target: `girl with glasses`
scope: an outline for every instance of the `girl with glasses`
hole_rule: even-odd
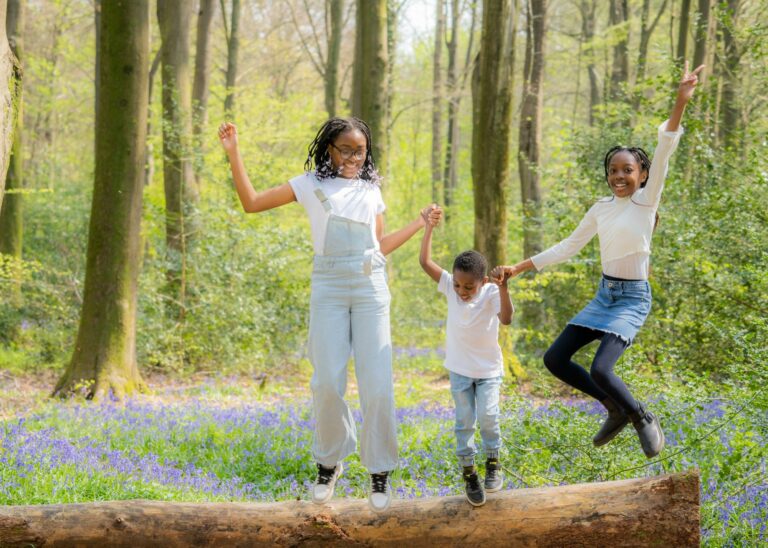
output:
[[[372,477],[369,504],[374,511],[385,511],[391,502],[389,475],[397,464],[397,444],[392,372],[392,353],[390,333],[390,296],[385,272],[386,256],[402,245],[427,223],[436,225],[442,212],[425,207],[418,217],[401,229],[384,235],[383,216],[385,208],[380,188],[381,179],[375,167],[369,127],[361,119],[353,118],[331,118],[320,129],[310,145],[304,173],[279,186],[257,192],[250,182],[238,148],[236,127],[228,122],[219,127],[219,138],[229,160],[239,199],[246,213],[261,212],[295,202],[303,206],[309,218],[314,252],[311,292],[308,351],[314,370],[311,385],[316,423],[313,446],[318,473],[310,495],[314,503],[323,504],[332,498],[336,481],[342,472],[342,461],[356,450],[356,430],[352,414],[344,399],[348,358],[353,355],[363,418],[361,433],[361,461]]]

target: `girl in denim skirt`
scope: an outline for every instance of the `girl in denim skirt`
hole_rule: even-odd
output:
[[[600,401],[609,415],[592,441],[597,447],[608,443],[631,421],[638,434],[643,451],[648,458],[658,455],[664,447],[664,435],[658,419],[633,397],[625,384],[614,372],[614,366],[643,324],[651,308],[651,293],[648,281],[650,245],[670,156],[676,148],[683,131],[680,123],[686,105],[693,95],[702,66],[689,73],[687,60],[670,118],[658,128],[658,142],[652,162],[641,148],[613,147],[604,158],[606,180],[613,195],[594,204],[570,236],[552,247],[513,266],[504,267],[504,272],[513,277],[533,268],[537,270],[566,260],[576,254],[597,234],[599,239],[603,274],[595,297],[573,318],[544,355],[545,366],[559,379]],[[578,350],[594,340],[601,340],[589,372],[570,359]]]
[[[440,214],[425,207],[417,218],[400,230],[384,235],[383,226],[384,204],[371,150],[370,129],[358,118],[332,118],[323,125],[310,145],[304,173],[279,186],[257,192],[248,178],[237,144],[237,131],[232,123],[223,123],[219,129],[219,138],[228,156],[238,196],[246,212],[260,212],[298,201],[306,210],[310,223],[314,250],[309,323],[309,356],[314,369],[311,385],[316,423],[313,447],[318,473],[310,495],[314,503],[327,503],[333,496],[335,483],[342,471],[342,461],[356,449],[355,423],[344,398],[349,357],[353,355],[363,418],[361,433],[361,461],[371,475],[370,506],[375,512],[389,508],[391,497],[388,475],[397,466],[397,445],[392,373],[392,354],[390,332],[390,295],[387,283],[384,257],[402,245],[428,222],[437,223]]]

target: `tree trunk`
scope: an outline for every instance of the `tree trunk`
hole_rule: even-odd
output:
[[[696,472],[607,482],[504,491],[490,495],[484,507],[472,508],[462,496],[394,501],[387,513],[372,514],[363,500],[336,500],[323,508],[301,500],[267,504],[248,503],[172,503],[156,501],[130,501],[0,507],[0,536],[7,546],[47,545],[133,547],[142,546],[180,547],[185,546],[480,546],[491,547],[524,546],[556,547],[565,546],[656,546],[699,547],[699,478]]]
[[[389,64],[387,25],[387,0],[357,0],[357,23],[353,75],[352,114],[366,121],[370,127],[374,160],[379,171],[383,175],[387,162],[387,152],[386,148],[388,117],[387,107],[388,101],[388,62]]]
[[[161,61],[162,51],[161,47],[156,53],[153,59],[149,70],[148,79],[148,102],[147,107],[148,111],[147,134],[148,136],[152,135],[152,120],[151,113],[153,101],[154,81]],[[154,150],[153,145],[148,138],[146,146],[147,149],[146,154],[145,177],[144,185],[147,186],[153,181],[155,171]]]
[[[741,133],[740,122],[739,99],[736,92],[741,86],[739,79],[740,52],[734,34],[735,26],[738,16],[740,4],[740,0],[728,0],[727,5],[724,9],[726,16],[722,26],[723,30],[723,67],[721,101],[722,122],[720,126],[720,138],[727,148],[735,148],[739,146]]]
[[[512,8],[510,0],[484,0],[483,5],[483,17],[481,43],[473,93],[475,104],[473,122],[472,171],[474,194],[475,228],[474,240],[476,249],[486,257],[491,266],[505,263],[507,243],[507,194],[509,183],[510,128],[511,124],[515,23],[516,10]]]
[[[239,41],[239,26],[241,7],[240,0],[232,0],[231,19],[227,42],[228,49],[227,60],[226,83],[226,93],[224,105],[225,117],[228,120],[234,120],[235,93],[238,65]],[[226,19],[226,14],[221,15]]]
[[[183,320],[185,314],[187,287],[187,264],[190,246],[198,230],[196,212],[198,193],[190,162],[191,102],[189,48],[189,35],[192,4],[185,0],[159,0],[157,5],[162,47],[163,158],[163,169],[166,209],[167,294],[171,301],[171,316]]]
[[[17,114],[16,101],[14,94],[14,69],[15,65],[14,56],[8,41],[8,36],[6,31],[7,1],[3,0],[0,3],[0,108],[0,208],[2,205],[5,191],[6,177],[12,152],[12,138],[15,123],[14,119]]]
[[[23,116],[22,73],[20,62],[23,57],[23,44],[22,35],[24,15],[23,4],[20,0],[9,0],[7,4],[7,15],[6,28],[10,47],[15,57],[14,70],[12,78],[12,92],[14,111],[12,115],[15,121],[11,154],[8,164],[7,176],[5,180],[5,196],[0,207],[0,254],[5,254],[21,260],[22,252],[23,218],[22,219],[23,195],[20,191],[23,187],[23,162],[22,158]]]
[[[448,55],[447,86],[449,96],[448,107],[448,120],[445,164],[443,180],[444,184],[444,197],[446,223],[450,218],[450,207],[453,202],[453,195],[458,184],[458,154],[460,142],[460,128],[458,120],[463,92],[466,87],[467,76],[472,73],[472,51],[476,20],[477,2],[471,2],[471,11],[470,26],[468,30],[468,40],[463,73],[459,79],[457,60],[458,48],[458,36],[461,23],[462,11],[458,0],[451,0],[451,38],[447,45]]]
[[[339,85],[338,81],[340,53],[343,25],[343,0],[326,0],[326,4],[327,16],[330,20],[330,32],[328,36],[324,84],[325,98],[325,105],[329,118],[336,117],[338,109],[338,99]]]
[[[95,133],[96,147],[94,189],[90,219],[84,294],[79,327],[73,355],[53,394],[64,396],[85,387],[88,397],[101,398],[111,392],[118,397],[145,388],[136,363],[136,299],[140,251],[140,234],[147,111],[147,77],[149,50],[149,9],[147,0],[114,0],[103,3],[101,14],[101,62],[99,75],[100,97]]]
[[[627,0],[611,0],[610,7],[610,23],[614,33],[618,33],[619,36],[613,49],[613,62],[611,66],[611,72],[609,94],[610,100],[622,100],[625,93],[625,88],[629,79],[629,55],[628,44],[629,30],[628,19],[629,15],[628,10]]]
[[[544,46],[546,27],[546,0],[529,0],[528,8],[523,91],[520,120],[518,162],[520,180],[523,216],[524,256],[529,257],[542,251],[541,192],[540,187],[540,175],[541,117],[543,102]]]
[[[698,67],[705,62],[707,55],[707,44],[710,32],[710,9],[711,0],[698,0],[698,6],[696,15],[695,40],[694,54],[691,69]],[[703,81],[703,74],[698,77]],[[705,70],[701,72],[706,72],[706,68]]]
[[[687,44],[690,15],[689,17],[690,11],[691,0],[682,0],[678,33],[677,54],[677,62],[679,63],[686,59],[687,59]]]
[[[596,8],[594,0],[581,0],[580,9],[582,20],[582,35],[586,44],[587,70],[589,78],[590,90],[590,96],[588,116],[589,125],[593,126],[595,122],[595,115],[597,107],[601,103],[599,78],[596,66],[596,60],[595,47],[593,42],[595,33],[595,12]]]
[[[100,100],[99,78],[101,61],[101,8],[102,0],[94,0],[94,13],[95,35],[95,40],[94,83],[95,81],[94,89],[95,93],[94,104],[94,112],[95,116],[94,120],[98,119],[99,113],[98,111]],[[97,146],[95,142],[93,146]]]
[[[652,23],[649,26],[648,21],[650,14],[650,0],[644,0],[641,13],[641,33],[638,53],[636,83],[640,83],[645,79],[645,75],[647,64],[648,50],[651,37],[665,9],[667,0],[663,0],[658,12]],[[639,103],[639,96],[635,103],[635,109]]]
[[[214,0],[200,0],[197,22],[195,67],[192,94],[193,117],[192,124],[192,129],[195,146],[196,169],[195,170],[196,178],[199,185],[199,175],[203,167],[202,161],[206,140],[203,135],[207,124],[207,103],[209,92],[209,77],[210,67],[209,42],[210,30],[216,5]]]
[[[442,180],[442,126],[443,98],[442,49],[445,31],[445,7],[444,0],[436,0],[436,20],[433,59],[433,84],[432,107],[432,141],[431,160],[432,182],[432,202],[438,202],[441,194]]]

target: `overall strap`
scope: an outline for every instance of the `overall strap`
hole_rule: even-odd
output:
[[[327,197],[321,188],[316,183],[316,187],[314,193],[327,213],[331,213],[332,207]]]

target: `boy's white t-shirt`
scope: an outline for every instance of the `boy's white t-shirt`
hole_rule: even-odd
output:
[[[379,243],[376,234],[376,216],[386,209],[379,186],[374,183],[359,179],[330,178],[318,181],[313,171],[293,178],[289,181],[297,200],[305,209],[309,218],[313,242],[314,251],[316,255],[323,255],[327,221],[328,216],[320,200],[315,193],[316,188],[321,188],[331,205],[331,212],[338,216],[370,224],[375,249],[379,250]]]
[[[502,354],[498,341],[500,302],[499,288],[494,283],[487,283],[482,286],[473,300],[466,302],[462,301],[453,287],[453,275],[443,270],[437,289],[446,296],[448,305],[446,337],[446,356],[444,364],[448,370],[471,378],[492,378],[504,375]]]

